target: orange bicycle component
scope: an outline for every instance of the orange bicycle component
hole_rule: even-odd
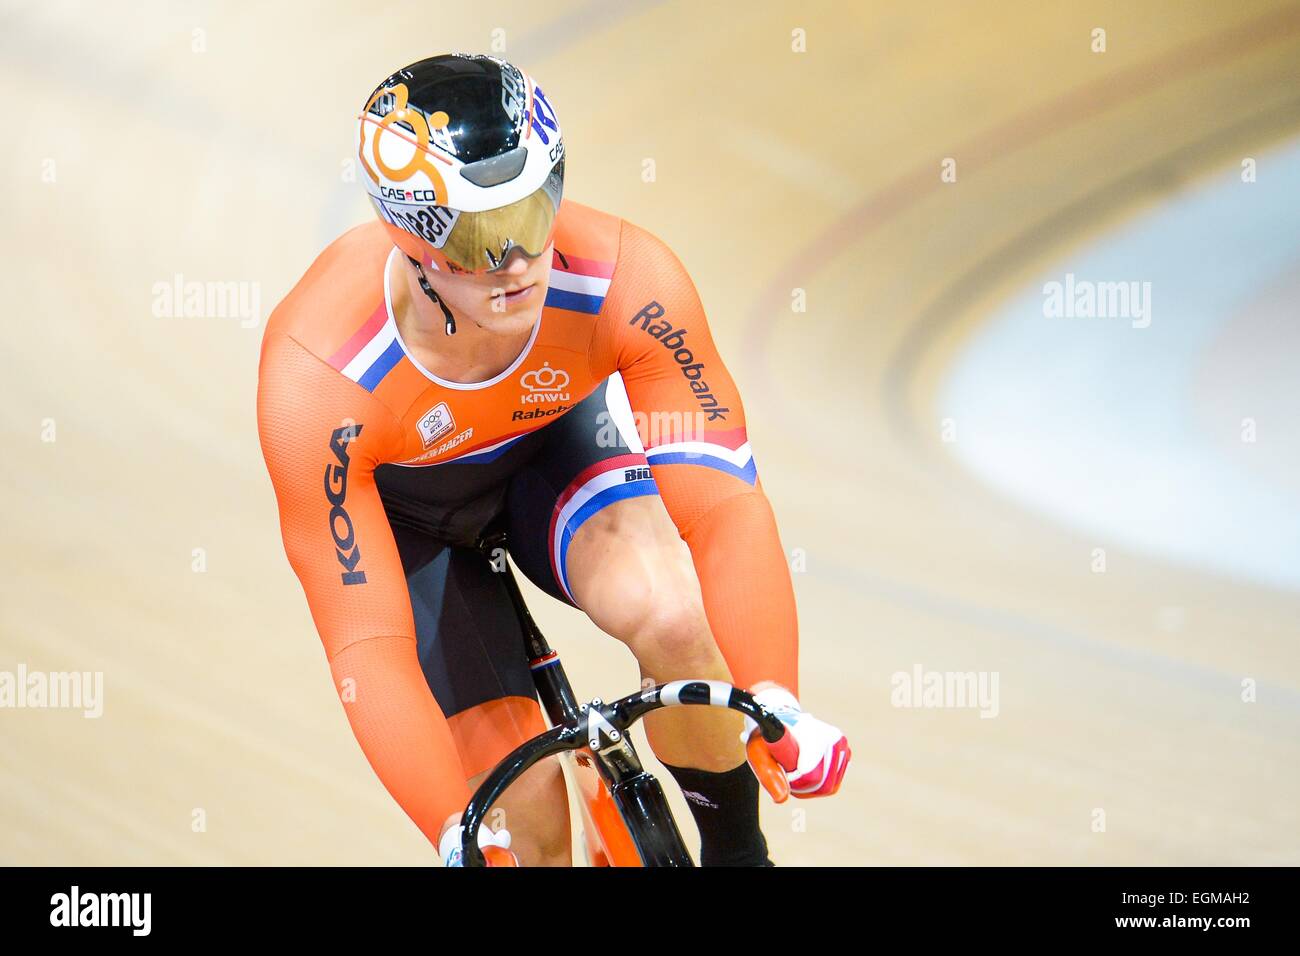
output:
[[[585,841],[592,866],[639,867],[643,865],[629,831],[608,790],[585,754],[576,754],[574,762],[575,778],[578,785]]]

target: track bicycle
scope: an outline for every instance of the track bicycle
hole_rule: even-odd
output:
[[[462,817],[462,847],[464,866],[513,865],[509,863],[489,864],[478,844],[478,832],[493,804],[527,769],[549,756],[565,754],[577,780],[587,860],[593,866],[694,866],[658,780],[643,768],[629,734],[630,727],[648,713],[666,706],[713,706],[734,709],[752,718],[759,728],[747,744],[747,756],[761,784],[779,804],[790,795],[785,773],[762,742],[778,743],[787,728],[745,690],[717,680],[679,680],[653,686],[607,704],[598,698],[579,705],[560,661],[529,612],[508,561],[500,569],[521,628],[537,694],[551,726],[549,730],[523,743],[499,762],[474,793]],[[505,553],[506,536],[498,530],[483,537],[478,546],[488,560]]]

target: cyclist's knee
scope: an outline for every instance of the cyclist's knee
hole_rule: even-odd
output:
[[[513,850],[523,866],[567,866],[571,864],[572,850],[571,828],[564,779],[558,759],[548,759],[526,772],[507,792],[500,803],[505,805],[505,818],[501,821],[511,832]]]
[[[693,601],[691,595],[667,590],[648,595],[642,601],[636,625],[628,634],[618,635],[644,665],[660,661],[672,661],[688,669],[694,664],[714,659],[718,652],[697,594]]]
[[[631,588],[627,592],[625,614],[626,628],[620,632],[610,632],[630,649],[644,673],[662,681],[690,676],[726,677],[719,669],[725,667],[705,616],[697,585],[687,586],[678,581],[661,581],[656,587],[639,590]]]
[[[563,828],[555,827],[532,828],[516,837],[512,834],[512,844],[514,851],[522,866],[533,867],[563,867],[572,865],[571,828],[566,819]]]
[[[649,658],[682,660],[684,664],[705,659],[717,653],[707,622],[690,553],[657,498],[645,497],[621,501],[595,514],[583,526],[570,549],[570,583],[581,607],[599,627],[629,646],[643,664]]]

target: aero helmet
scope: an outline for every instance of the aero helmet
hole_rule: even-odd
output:
[[[358,149],[368,195],[395,244],[418,265],[481,274],[499,268],[515,248],[531,258],[540,255],[551,242],[562,196],[565,148],[555,112],[536,81],[510,63],[485,55],[447,54],[424,59],[398,71],[378,85],[360,113]]]

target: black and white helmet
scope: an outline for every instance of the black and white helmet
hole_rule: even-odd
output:
[[[420,264],[479,274],[499,267],[514,248],[533,258],[549,246],[563,193],[564,145],[556,113],[535,80],[510,63],[486,55],[448,54],[425,59],[399,70],[378,86],[368,99],[360,115],[358,149],[368,195],[397,245]]]

